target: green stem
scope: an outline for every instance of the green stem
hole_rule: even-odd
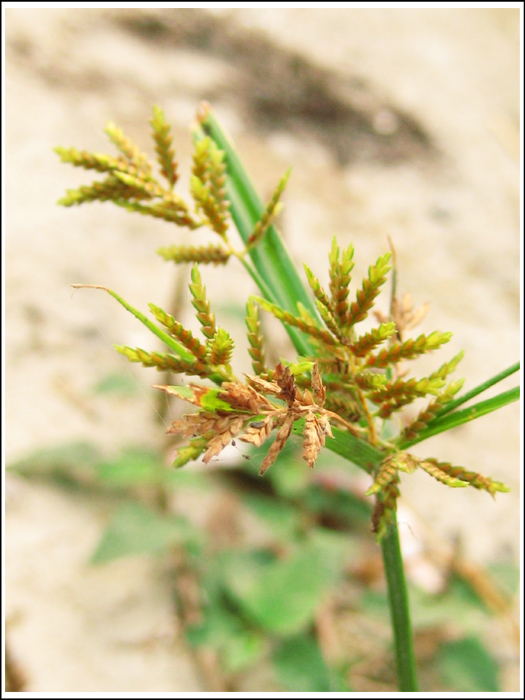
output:
[[[414,439],[400,443],[399,447],[404,450],[422,441],[441,433],[464,424],[498,409],[520,398],[520,387],[516,387],[492,398],[478,403],[468,408],[459,411],[455,411],[436,420],[431,421]]]
[[[405,579],[397,523],[394,515],[394,520],[381,542],[384,567],[387,583],[388,595],[394,638],[394,643],[398,681],[398,688],[400,692],[417,692],[418,689],[412,631],[409,612],[408,594]]]
[[[460,397],[446,404],[441,410],[437,412],[432,422],[436,421],[443,416],[453,411],[461,405],[466,402],[485,391],[492,386],[506,378],[520,369],[520,363],[518,362],[494,376],[488,380],[482,383],[473,389],[467,392]]]

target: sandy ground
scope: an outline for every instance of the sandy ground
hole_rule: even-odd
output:
[[[67,211],[54,204],[67,188],[90,178],[60,163],[51,149],[58,144],[107,152],[103,126],[112,119],[147,149],[151,104],[160,104],[171,122],[183,172],[187,172],[191,145],[187,128],[201,99],[208,99],[229,131],[262,194],[267,195],[285,170],[294,166],[281,223],[294,259],[306,262],[324,280],[329,240],[336,233],[341,245],[356,244],[356,279],[388,246],[389,235],[397,250],[400,292],[410,290],[417,304],[432,301],[432,310],[421,331],[453,330],[454,338],[440,356],[420,365],[421,374],[465,348],[460,372],[470,388],[519,359],[519,11],[480,9],[293,9],[141,10],[7,9],[6,14],[6,391],[6,459],[15,460],[36,449],[84,439],[110,451],[134,443],[156,445],[161,431],[151,407],[150,373],[131,370],[145,392],[139,401],[93,394],[93,386],[110,373],[124,371],[112,343],[148,346],[148,334],[108,297],[87,291],[71,294],[70,282],[107,284],[136,306],[166,302],[173,290],[173,269],[154,255],[153,250],[174,240],[171,227],[97,205]],[[93,569],[85,564],[104,526],[108,505],[10,477],[6,485],[6,598],[9,641],[31,691],[202,691],[203,682],[171,621],[174,604],[159,564],[140,557]],[[444,494],[442,487],[417,474],[403,481],[403,498],[446,536],[460,536],[466,555],[480,563],[517,558],[519,550],[519,410],[517,404],[424,445],[425,453],[471,467],[508,484],[513,491],[492,501],[485,493],[460,491]],[[242,272],[231,267],[226,282],[221,268],[203,272],[210,295],[219,294],[222,307],[238,303],[239,289],[252,290]]]

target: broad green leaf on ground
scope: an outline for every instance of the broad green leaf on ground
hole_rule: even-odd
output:
[[[273,656],[273,660],[278,680],[288,690],[295,692],[331,692],[329,672],[316,641],[309,635],[303,634],[285,639],[279,646]]]
[[[494,659],[480,641],[474,637],[467,637],[444,645],[440,651],[437,663],[445,683],[455,692],[496,692],[500,691],[498,677],[498,665]]]
[[[154,512],[135,502],[129,502],[121,507],[115,514],[111,522],[105,531],[91,559],[91,563],[96,564],[105,563],[120,557],[147,553],[152,554],[160,552],[174,545],[186,543],[194,543],[197,538],[197,533],[186,521],[179,517],[163,515]]]
[[[221,665],[225,670],[232,672],[239,672],[257,660],[265,653],[267,645],[265,639],[261,634],[250,627],[236,612],[232,611],[220,589],[218,578],[212,574],[204,583],[203,587],[206,603],[203,609],[203,620],[198,624],[190,626],[186,631],[186,636],[190,644],[194,647],[211,647],[219,653]]]
[[[6,470],[27,477],[34,477],[51,479],[67,485],[81,484],[93,480],[97,463],[103,458],[100,451],[94,444],[86,442],[75,442],[54,447],[37,450],[25,457],[9,465]]]
[[[116,458],[110,461],[102,461],[97,467],[97,473],[99,478],[110,485],[129,486],[142,483],[151,484],[159,484],[166,480],[169,469],[161,464],[158,454],[146,448],[138,446],[123,450]]]
[[[341,571],[345,559],[334,548],[322,549],[318,543],[308,542],[290,552],[286,557],[265,562],[251,553],[246,554],[237,552],[225,553],[222,559],[222,567],[223,579],[226,591],[247,617],[268,631],[283,635],[289,635],[301,631],[311,620],[318,605],[328,593]]]
[[[264,496],[254,493],[249,493],[242,496],[242,501],[257,518],[261,520],[273,535],[285,540],[291,539],[297,532],[300,526],[301,519],[299,511],[295,508],[275,498]]]
[[[124,397],[132,397],[140,394],[140,388],[135,379],[131,375],[122,373],[115,372],[104,375],[93,387],[94,394],[112,394]]]

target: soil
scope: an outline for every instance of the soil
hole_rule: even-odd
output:
[[[41,449],[83,440],[111,453],[131,444],[156,446],[163,431],[153,406],[152,374],[123,364],[110,345],[151,346],[147,331],[100,292],[70,290],[70,283],[104,283],[140,309],[150,301],[167,305],[177,285],[174,269],[153,253],[174,240],[172,227],[99,204],[68,210],[55,205],[65,191],[91,178],[60,163],[52,148],[58,145],[108,152],[103,126],[111,119],[147,150],[151,104],[161,105],[172,124],[182,173],[188,173],[191,142],[188,127],[201,100],[208,100],[234,140],[247,168],[265,197],[290,165],[294,166],[280,223],[293,258],[307,263],[324,281],[331,238],[336,235],[341,246],[356,245],[355,280],[393,243],[397,253],[399,292],[411,291],[416,304],[433,303],[420,331],[451,330],[454,338],[439,355],[419,363],[422,376],[464,348],[466,354],[458,372],[469,389],[517,361],[520,355],[520,118],[519,85],[520,14],[518,9],[6,9],[5,215],[6,325],[5,453],[8,464]],[[106,523],[110,505],[102,499],[9,475],[6,481],[6,609],[11,657],[21,670],[27,691],[202,691],[207,687],[173,622],[174,604],[162,565],[143,556],[94,568],[86,564]],[[467,557],[478,564],[517,562],[520,549],[519,408],[516,404],[424,444],[424,454],[466,466],[506,483],[512,490],[494,500],[475,490],[448,491],[419,473],[402,480],[403,501],[445,538],[458,538]],[[219,316],[239,307],[239,298],[253,290],[242,270],[230,267],[226,281],[221,267],[202,272]],[[138,399],[95,392],[96,384],[111,375],[130,372],[141,393]],[[182,321],[191,318],[190,303],[185,297]],[[510,673],[504,690],[516,690],[515,677]],[[515,386],[515,375],[496,390]],[[243,322],[237,320],[240,346]]]

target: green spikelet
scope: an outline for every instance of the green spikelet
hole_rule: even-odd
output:
[[[163,191],[161,187],[155,181],[141,177],[136,175],[132,175],[126,172],[114,171],[113,175],[130,188],[139,191],[143,191],[149,198],[162,197]]]
[[[115,170],[126,172],[133,175],[138,173],[136,168],[123,157],[115,158],[105,154],[94,153],[90,153],[86,151],[79,151],[74,148],[69,148],[57,147],[53,150],[60,156],[62,162],[71,164],[76,167],[81,167],[87,170],[93,170],[99,172],[109,172]]]
[[[354,266],[353,258],[354,248],[352,244],[342,252],[341,260],[339,260],[340,251],[335,236],[333,236],[331,250],[329,255],[330,269],[329,273],[330,275],[331,309],[340,326],[344,327],[348,326],[348,315],[349,307],[347,299],[349,292],[349,286],[351,279],[351,272]]]
[[[394,322],[386,322],[388,323],[383,323],[378,327],[373,329],[369,332],[359,337],[355,342],[350,345],[350,348],[356,357],[362,357],[366,355],[372,350],[396,333],[396,327]]]
[[[66,196],[58,200],[58,204],[68,207],[94,201],[105,201],[119,199],[150,199],[151,195],[141,188],[130,187],[123,182],[117,177],[113,175],[109,175],[103,182],[94,182],[90,185],[80,187],[76,190],[66,190]]]
[[[380,465],[374,482],[370,488],[365,492],[365,496],[370,496],[385,490],[391,483],[395,483],[397,476],[397,471],[399,467],[397,455],[391,455],[383,460]]]
[[[386,533],[397,507],[397,500],[400,494],[398,487],[399,479],[398,472],[413,473],[418,466],[417,460],[407,453],[401,452],[387,456],[380,464],[374,483],[364,495],[367,496],[376,494],[377,500],[372,516],[372,529],[376,534],[378,542],[382,539]]]
[[[234,342],[229,333],[225,330],[218,327],[212,339],[209,340],[207,344],[207,361],[210,366],[225,366],[229,365],[234,347]]]
[[[365,364],[369,367],[385,368],[402,360],[412,359],[417,356],[436,349],[441,345],[449,341],[452,336],[451,332],[443,333],[436,331],[427,336],[422,334],[416,339],[409,339],[402,343],[393,343],[388,349],[384,348],[378,354],[367,356]]]
[[[258,308],[253,300],[248,300],[246,307],[246,314],[245,321],[248,331],[247,335],[249,346],[248,352],[252,360],[252,367],[255,374],[260,375],[266,371],[265,360],[265,355],[263,347],[263,340],[260,331],[260,323],[258,315]]]
[[[129,361],[134,362],[140,362],[145,367],[155,367],[160,371],[164,371],[169,370],[175,373],[179,373],[203,377],[207,377],[211,374],[211,370],[206,364],[197,360],[194,362],[189,362],[170,354],[153,352],[149,352],[139,348],[131,348],[127,346],[120,346],[116,345],[115,347],[118,352],[126,356]]]
[[[248,237],[246,243],[246,249],[256,246],[266,233],[283,207],[280,201],[281,196],[285,188],[292,170],[288,170],[279,182],[273,194],[265,209],[250,235]]]
[[[148,178],[151,176],[151,166],[146,155],[128,138],[120,128],[110,121],[104,130],[114,144],[124,155],[143,177]]]
[[[187,329],[171,315],[167,313],[153,303],[149,303],[149,307],[155,318],[195,356],[198,360],[204,360],[207,352],[206,346],[193,336],[191,331]]]
[[[449,463],[438,462],[436,459],[426,459],[419,464],[423,469],[436,478],[438,478],[434,472],[440,473],[445,475],[446,479],[453,481],[460,481],[460,484],[450,483],[444,479],[438,479],[449,486],[466,485],[470,485],[477,489],[486,491],[494,497],[496,492],[508,492],[511,490],[500,482],[494,481],[490,478],[474,472],[469,471],[462,467],[458,466],[454,466]]]
[[[440,464],[435,460],[426,460],[420,462],[421,468],[434,478],[444,484],[453,488],[462,487],[466,487],[469,485],[467,481],[456,478],[446,471],[442,469]]]
[[[309,284],[316,298],[316,305],[323,321],[329,330],[342,342],[347,342],[338,324],[338,320],[333,316],[331,301],[318,280],[307,265],[303,264]]]
[[[153,116],[150,122],[153,129],[153,136],[156,146],[157,159],[160,166],[162,175],[166,178],[172,189],[178,179],[177,166],[174,149],[171,148],[172,140],[170,133],[170,125],[166,122],[164,113],[162,109],[155,104],[153,107]]]
[[[210,310],[210,305],[206,295],[206,290],[202,282],[198,268],[196,265],[192,268],[191,275],[192,283],[188,286],[193,297],[192,304],[197,312],[197,318],[202,327],[201,331],[206,338],[211,339],[214,337],[216,330],[214,314]]]
[[[289,325],[293,326],[304,332],[314,338],[318,338],[328,345],[337,345],[338,341],[330,333],[311,324],[302,319],[295,316],[272,303],[259,297],[252,297],[259,305],[263,309],[273,314],[278,319]]]
[[[198,459],[207,448],[208,446],[208,438],[199,436],[190,440],[188,445],[178,448],[176,457],[173,463],[173,467],[180,468],[186,465],[189,461]]]
[[[230,256],[230,252],[221,246],[210,244],[207,246],[180,246],[174,245],[158,249],[157,252],[165,261],[172,261],[176,263],[189,262],[204,264],[212,264],[216,265],[225,264],[228,260]]]
[[[362,416],[362,412],[359,408],[357,402],[350,396],[331,392],[326,394],[325,407],[329,410],[336,413],[349,422],[357,422]]]
[[[169,201],[165,201],[148,205],[142,205],[135,202],[129,202],[122,199],[113,200],[115,204],[132,212],[136,212],[142,215],[147,215],[170,222],[174,223],[179,226],[183,226],[193,230],[202,226],[202,222],[194,220],[185,207],[181,207],[177,203]]]
[[[331,302],[327,294],[322,287],[318,279],[307,265],[304,262],[303,265],[307,278],[309,284],[316,298],[325,308],[330,309],[331,307]]]
[[[420,433],[443,407],[445,405],[452,400],[455,394],[460,390],[464,383],[463,379],[451,383],[430,402],[427,407],[421,410],[416,418],[405,427],[398,438],[399,443],[412,440]],[[430,378],[440,374],[441,370],[432,374]]]
[[[376,534],[377,541],[380,542],[387,533],[390,524],[397,509],[397,500],[400,495],[398,487],[399,479],[396,472],[395,478],[380,492],[376,496],[376,502],[372,513],[371,526],[372,531]]]
[[[355,382],[361,389],[369,391],[377,391],[386,386],[388,380],[385,375],[365,371],[361,371],[355,375]]]
[[[411,396],[401,396],[389,401],[383,402],[378,410],[375,415],[380,418],[385,419],[390,418],[393,413],[399,410],[413,402],[415,397]]]
[[[429,375],[429,379],[438,378],[444,379],[456,369],[459,363],[464,356],[464,351],[460,351],[456,356],[449,361],[445,363],[435,372]],[[458,386],[456,390],[452,393],[456,393],[461,387],[464,381],[465,380],[461,380],[461,386]]]
[[[407,397],[413,399],[431,394],[435,395],[442,389],[445,383],[442,379],[434,378],[436,379],[425,378],[418,380],[413,378],[408,380],[398,379],[392,382],[388,382],[383,385],[377,390],[366,396],[375,403]]]
[[[391,257],[391,253],[386,253],[378,259],[375,265],[369,267],[368,273],[368,277],[363,280],[362,289],[358,290],[356,297],[356,301],[351,304],[348,315],[347,324],[351,326],[365,319],[373,305],[375,297],[379,294],[380,288],[386,281],[386,275],[391,267],[389,261]]]
[[[320,315],[323,321],[327,327],[333,334],[337,338],[342,342],[346,341],[342,334],[340,329],[337,324],[335,319],[330,310],[318,300],[316,300],[316,305],[318,309]]]
[[[228,228],[228,221],[229,203],[226,199],[226,185],[224,154],[208,136],[195,144],[195,150],[193,158],[193,175],[190,180],[190,190],[197,207],[206,217],[212,229],[223,237]]]

